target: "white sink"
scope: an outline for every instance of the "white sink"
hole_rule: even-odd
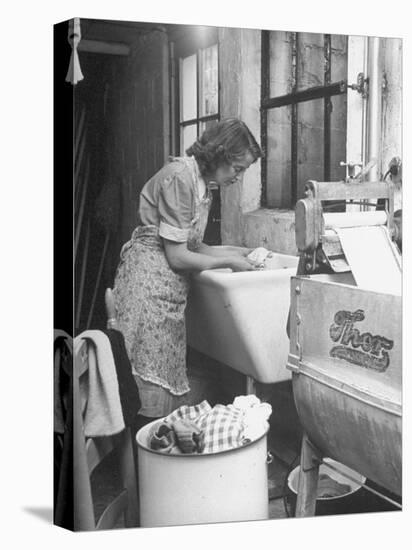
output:
[[[289,341],[286,331],[286,326],[290,301],[290,277],[295,275],[299,257],[280,254],[274,254],[267,262],[265,269],[253,272],[233,272],[229,269],[206,270],[194,276],[186,310],[187,328],[187,343],[193,348],[262,383],[274,383],[291,378],[291,372],[286,369],[289,347]]]

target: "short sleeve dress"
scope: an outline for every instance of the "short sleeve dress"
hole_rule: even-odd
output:
[[[140,195],[139,214],[140,221],[131,238],[122,248],[113,288],[118,326],[124,336],[126,347],[139,390],[142,403],[140,414],[154,418],[166,415],[179,406],[185,403],[184,396],[190,389],[186,372],[186,340],[185,311],[189,286],[189,274],[174,272],[170,267],[165,256],[163,239],[187,244],[189,250],[196,250],[203,239],[211,203],[211,194],[201,176],[194,157],[176,157],[167,164],[145,184]]]

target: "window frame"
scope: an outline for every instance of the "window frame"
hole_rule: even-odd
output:
[[[171,85],[171,145],[170,149],[174,155],[183,155],[185,152],[180,150],[180,138],[181,128],[196,124],[197,132],[198,136],[201,122],[208,122],[214,120],[219,121],[221,117],[220,91],[221,87],[220,80],[220,49],[218,37],[218,28],[214,27],[203,27],[201,34],[195,26],[192,30],[188,29],[186,33],[175,34],[170,36],[170,63]],[[200,116],[200,92],[199,85],[200,51],[215,45],[217,46],[218,76],[217,114]],[[196,84],[197,88],[196,101],[196,117],[185,121],[181,121],[180,92],[180,59],[196,54]]]
[[[180,133],[182,127],[196,121],[197,127],[197,135],[199,135],[199,126],[201,122],[221,119],[221,75],[219,33],[217,27],[191,27],[184,26],[169,34],[169,42],[170,106],[170,153],[175,156],[183,155],[186,153],[180,150]],[[217,114],[199,117],[199,99],[200,95],[199,84],[199,64],[200,50],[217,45],[218,64],[217,69],[218,85]],[[196,52],[197,66],[196,74],[197,86],[197,105],[196,110],[197,118],[182,122],[180,120],[180,59],[194,54]],[[221,245],[221,203],[220,188],[212,189],[213,199],[208,222],[204,238],[205,243],[211,245]]]
[[[267,189],[268,111],[272,109],[291,105],[292,110],[291,117],[291,206],[293,209],[298,199],[297,151],[298,147],[298,104],[307,101],[324,98],[324,114],[323,125],[324,137],[323,141],[324,151],[324,181],[330,181],[331,163],[331,96],[347,94],[347,79],[331,82],[331,57],[332,53],[331,42],[332,35],[323,33],[324,41],[324,85],[316,86],[297,91],[298,81],[297,67],[298,55],[297,41],[300,33],[292,31],[292,54],[294,62],[292,60],[292,91],[287,94],[276,96],[270,96],[270,34],[277,31],[262,30],[261,35],[261,105],[260,109],[261,115],[261,144],[264,155],[261,164],[262,191],[261,198],[261,207],[268,207]]]

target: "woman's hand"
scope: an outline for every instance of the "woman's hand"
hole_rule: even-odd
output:
[[[251,271],[256,270],[256,267],[253,262],[250,261],[246,258],[242,256],[234,256],[229,259],[228,265],[234,272]]]
[[[236,250],[233,251],[244,257],[246,257],[254,250],[253,248],[241,247],[234,247]]]
[[[272,252],[263,247],[258,247],[253,250],[247,257],[248,260],[253,262],[256,266],[257,267],[263,268],[265,267],[265,263],[267,258],[271,258],[273,256]]]
[[[197,252],[211,256],[218,257],[226,257],[231,256],[240,257],[247,256],[253,249],[248,248],[229,245],[222,245],[212,246],[202,243],[198,246]]]
[[[215,249],[206,245],[199,247],[199,250],[195,252],[188,250],[186,243],[177,243],[163,238],[166,258],[172,270],[179,272],[184,271],[196,272],[209,269],[220,268],[230,268],[234,271],[249,271],[257,269],[254,263],[241,255],[232,253],[224,255],[208,254],[211,250],[215,253]]]

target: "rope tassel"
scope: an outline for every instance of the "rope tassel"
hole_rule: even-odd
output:
[[[80,18],[74,18],[69,21],[68,34],[68,41],[72,48],[72,51],[68,70],[65,81],[70,83],[75,84],[84,78],[80,66],[77,48],[81,39]]]

